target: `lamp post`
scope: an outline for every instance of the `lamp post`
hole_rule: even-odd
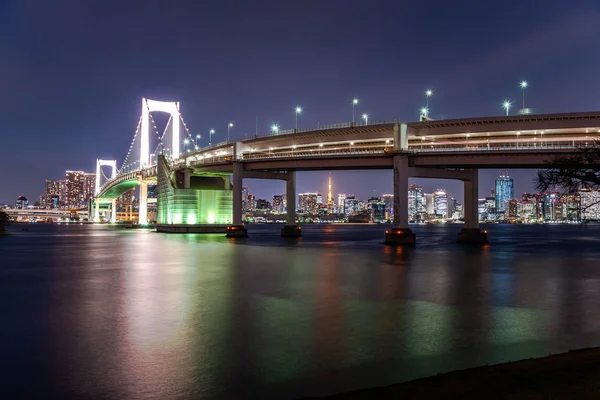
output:
[[[356,97],[352,102],[352,121],[353,125],[355,121],[355,107],[358,103],[359,101]]]
[[[298,127],[298,115],[302,113],[302,108],[299,106],[298,105],[295,109],[295,128],[297,131]]]
[[[212,135],[215,134],[215,130],[213,129],[212,128],[209,132],[209,147],[213,146],[212,145]]]
[[[200,133],[199,135],[198,133],[196,136],[196,144],[195,142],[196,151],[199,147],[198,146],[198,141],[201,137]]]
[[[504,101],[502,106],[505,110],[506,112],[506,116],[510,115],[509,114],[509,110],[512,104],[511,101],[505,100],[507,101]]]
[[[234,125],[231,121],[228,125],[227,142],[231,141],[230,140],[230,130]]]
[[[278,134],[279,130],[279,126],[277,124],[273,124],[271,127],[271,132],[276,135]]]
[[[366,113],[365,112],[362,116],[362,118],[365,122],[365,125],[368,125],[368,121],[369,115]]]
[[[427,120],[428,114],[428,109],[427,107],[423,107],[422,109],[421,107],[420,113],[421,111],[421,116],[425,117]]]
[[[526,81],[521,81],[520,84],[520,86],[522,90],[522,114],[525,114],[525,110],[524,99],[525,90],[528,86],[528,82]]]
[[[187,145],[189,144],[189,140],[187,138],[185,139],[184,140],[184,152],[187,152]]]
[[[426,108],[428,108],[428,105],[429,99],[433,94],[433,90],[429,89],[425,91],[426,99]]]

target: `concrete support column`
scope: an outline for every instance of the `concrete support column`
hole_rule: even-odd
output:
[[[484,244],[488,243],[487,236],[487,231],[483,231],[479,228],[478,211],[478,170],[476,169],[470,171],[469,179],[464,179],[464,214],[465,226],[458,234],[457,243],[476,244]]]
[[[394,150],[400,151],[403,150],[408,150],[408,139],[409,129],[407,123],[402,123],[400,124],[395,124],[393,130],[393,142]]]
[[[117,222],[116,215],[117,210],[116,203],[116,199],[113,199],[111,205],[111,223],[115,223]]]
[[[286,182],[286,194],[287,208],[286,225],[295,225],[296,215],[296,171],[289,171],[289,176]]]
[[[96,198],[94,204],[94,212],[93,221],[97,223],[100,222],[100,203],[98,198]]]
[[[474,170],[472,179],[464,182],[464,214],[465,228],[474,229],[479,229],[478,212],[478,170]]]
[[[397,245],[411,245],[415,244],[415,235],[408,227],[408,181],[409,175],[408,156],[400,154],[394,156],[393,163],[394,195],[393,206],[394,217],[393,218],[393,225],[392,229],[386,232],[386,244]]]
[[[138,224],[143,225],[148,224],[147,211],[147,183],[141,180],[140,179],[140,183],[139,208],[139,215]]]
[[[192,170],[191,170],[187,168],[184,171],[184,189],[190,189],[191,179],[192,174]]]
[[[239,162],[233,162],[232,186],[233,196],[232,208],[233,224],[227,227],[226,237],[247,237],[247,230],[243,224],[242,217],[242,198],[243,176],[243,164]]]
[[[300,227],[296,225],[296,171],[288,171],[287,175],[286,186],[287,211],[286,220],[286,224],[282,230],[282,237],[298,237],[302,236],[302,232]]]

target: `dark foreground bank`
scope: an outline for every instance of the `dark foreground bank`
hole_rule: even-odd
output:
[[[364,399],[408,399],[463,398],[476,399],[596,399],[600,398],[600,348],[594,348],[574,351],[542,358],[462,370],[385,387],[361,390],[327,397],[327,399],[353,400]]]

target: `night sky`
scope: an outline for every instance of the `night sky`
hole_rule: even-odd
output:
[[[96,158],[124,160],[140,115],[142,97],[181,102],[182,114],[194,134],[216,129],[215,143],[225,139],[227,122],[234,121],[233,139],[254,133],[257,116],[260,130],[266,132],[272,123],[279,123],[282,129],[294,128],[294,106],[303,105],[300,127],[349,121],[352,116],[351,98],[358,97],[357,115],[367,111],[373,120],[399,118],[408,121],[416,120],[427,88],[436,91],[429,105],[433,119],[501,115],[501,102],[508,98],[520,104],[519,80],[529,80],[525,104],[540,113],[600,110],[600,4],[597,0],[467,1],[428,0],[423,2],[330,0],[324,1],[164,1],[0,0],[0,203],[12,204],[20,193],[34,200],[44,191],[44,179],[64,179],[65,169],[94,171]],[[364,198],[392,191],[392,171],[333,172],[334,194],[345,192]],[[326,191],[327,172],[298,174],[298,191]],[[244,182],[257,197],[268,198],[284,191],[284,182],[248,181]],[[443,187],[462,198],[462,183],[451,181],[418,180],[427,192]],[[533,171],[510,171],[515,178],[515,193],[520,194],[531,189]],[[480,174],[480,195],[487,195],[498,171],[485,171]]]

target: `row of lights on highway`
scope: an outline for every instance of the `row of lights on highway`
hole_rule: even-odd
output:
[[[432,89],[425,90],[426,103],[425,107],[421,108],[420,112],[420,116],[428,120],[429,114],[429,99],[434,93]],[[519,86],[522,92],[522,108],[521,113],[526,115],[527,111],[525,108],[525,90],[529,85],[527,81],[524,80],[519,83]],[[512,101],[506,100],[502,103],[502,107],[505,111],[507,116],[509,115],[509,111],[512,106]]]

